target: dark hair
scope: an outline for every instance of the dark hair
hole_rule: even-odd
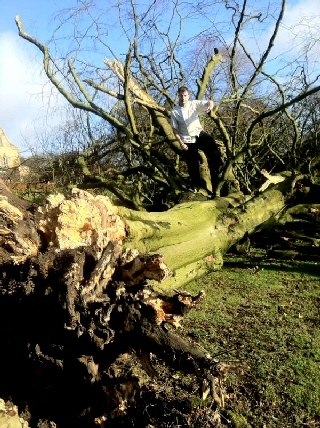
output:
[[[189,89],[185,86],[181,86],[180,88],[179,86],[178,93],[180,94],[182,92],[189,92]]]

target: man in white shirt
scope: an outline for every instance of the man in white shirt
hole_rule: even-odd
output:
[[[187,164],[190,181],[191,190],[196,193],[200,185],[200,177],[198,149],[202,150],[205,154],[207,158],[211,176],[212,185],[215,186],[221,163],[220,153],[213,137],[203,131],[198,115],[200,112],[209,113],[213,108],[214,104],[212,100],[190,100],[190,96],[188,88],[184,86],[178,89],[179,105],[173,108],[171,116],[171,124],[175,135],[185,153],[185,157]]]

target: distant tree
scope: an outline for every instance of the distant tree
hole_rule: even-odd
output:
[[[49,79],[72,106],[85,112],[90,116],[98,117],[109,125],[106,133],[97,138],[92,136],[91,125],[87,122],[87,148],[82,144],[80,164],[83,169],[83,187],[104,187],[137,209],[154,200],[156,194],[173,195],[173,203],[187,184],[183,154],[173,134],[169,121],[171,109],[176,101],[175,94],[179,85],[187,83],[198,99],[215,96],[216,106],[210,117],[204,118],[205,126],[220,142],[226,161],[215,190],[217,196],[237,189],[250,194],[262,179],[261,169],[276,171],[298,167],[299,162],[293,162],[300,133],[296,105],[319,91],[318,76],[301,75],[301,66],[293,71],[294,59],[290,64],[290,72],[285,76],[285,70],[270,69],[269,62],[274,59],[272,53],[284,15],[286,0],[280,0],[258,8],[256,2],[234,1],[207,2],[202,8],[178,0],[170,3],[163,1],[142,6],[130,1],[112,3],[103,11],[80,0],[77,8],[65,9],[57,16],[59,23],[52,46],[45,45],[25,31],[20,18],[16,18],[20,36],[37,47],[42,52],[44,69]],[[100,156],[100,161],[110,156],[111,141],[114,150],[118,150],[118,159],[112,149],[113,173],[108,175],[109,168],[94,169],[91,156]],[[120,60],[115,41],[111,36],[113,24],[122,29],[121,44],[128,47],[124,58]],[[58,41],[59,32],[70,30],[70,22],[73,29],[68,52],[62,53],[56,50],[67,45]],[[101,46],[110,55],[101,63],[94,62]],[[212,190],[206,167],[202,169],[204,190]],[[192,21],[199,22],[199,32],[187,35]],[[268,34],[263,43],[259,40],[260,34]],[[106,28],[106,14],[111,25]],[[256,38],[248,39],[248,31]],[[88,56],[89,45],[93,55]]]

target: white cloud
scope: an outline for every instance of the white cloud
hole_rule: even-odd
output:
[[[320,25],[319,20],[320,16],[319,12],[315,14],[314,0],[302,0],[296,4],[287,7],[282,25],[281,32],[283,35],[287,34],[287,37],[282,37],[282,42],[288,46],[292,45],[292,41],[294,41],[294,47],[305,46],[311,39],[314,41],[319,38],[319,33]]]
[[[63,99],[53,99],[56,98],[49,95],[52,93],[52,86],[42,71],[41,55],[37,52],[37,48],[20,39],[17,35],[11,32],[0,33],[0,127],[3,128],[10,141],[22,150],[27,148],[24,142],[24,138],[30,139],[29,143],[32,143],[34,129],[40,126],[45,126],[45,121],[48,111],[49,103],[63,103]]]
[[[314,0],[298,0],[300,1],[291,0],[287,5],[282,23],[278,33],[273,51],[273,57],[282,58],[284,64],[286,61],[295,60],[302,61],[308,65],[310,74],[318,67],[318,60],[320,52],[320,43],[319,39],[320,29],[320,14],[315,9]]]
[[[319,72],[320,40],[319,36],[320,32],[320,13],[315,8],[314,4],[315,0],[288,0],[285,8],[284,15],[277,34],[267,63],[266,70],[274,74],[278,69],[281,75],[292,72],[296,68],[298,63],[303,64],[305,70],[311,76]],[[248,26],[244,33],[243,38],[246,47],[253,56],[257,62],[267,47],[275,28],[276,22],[280,13],[280,0],[270,3],[261,0],[257,2],[256,13],[261,11],[263,18],[267,14],[270,19],[261,21],[261,26]]]

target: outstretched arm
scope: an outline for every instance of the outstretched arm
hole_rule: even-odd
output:
[[[179,142],[181,146],[181,149],[184,150],[188,150],[188,146],[184,143],[177,129],[175,128],[173,128],[173,131],[176,138]]]

